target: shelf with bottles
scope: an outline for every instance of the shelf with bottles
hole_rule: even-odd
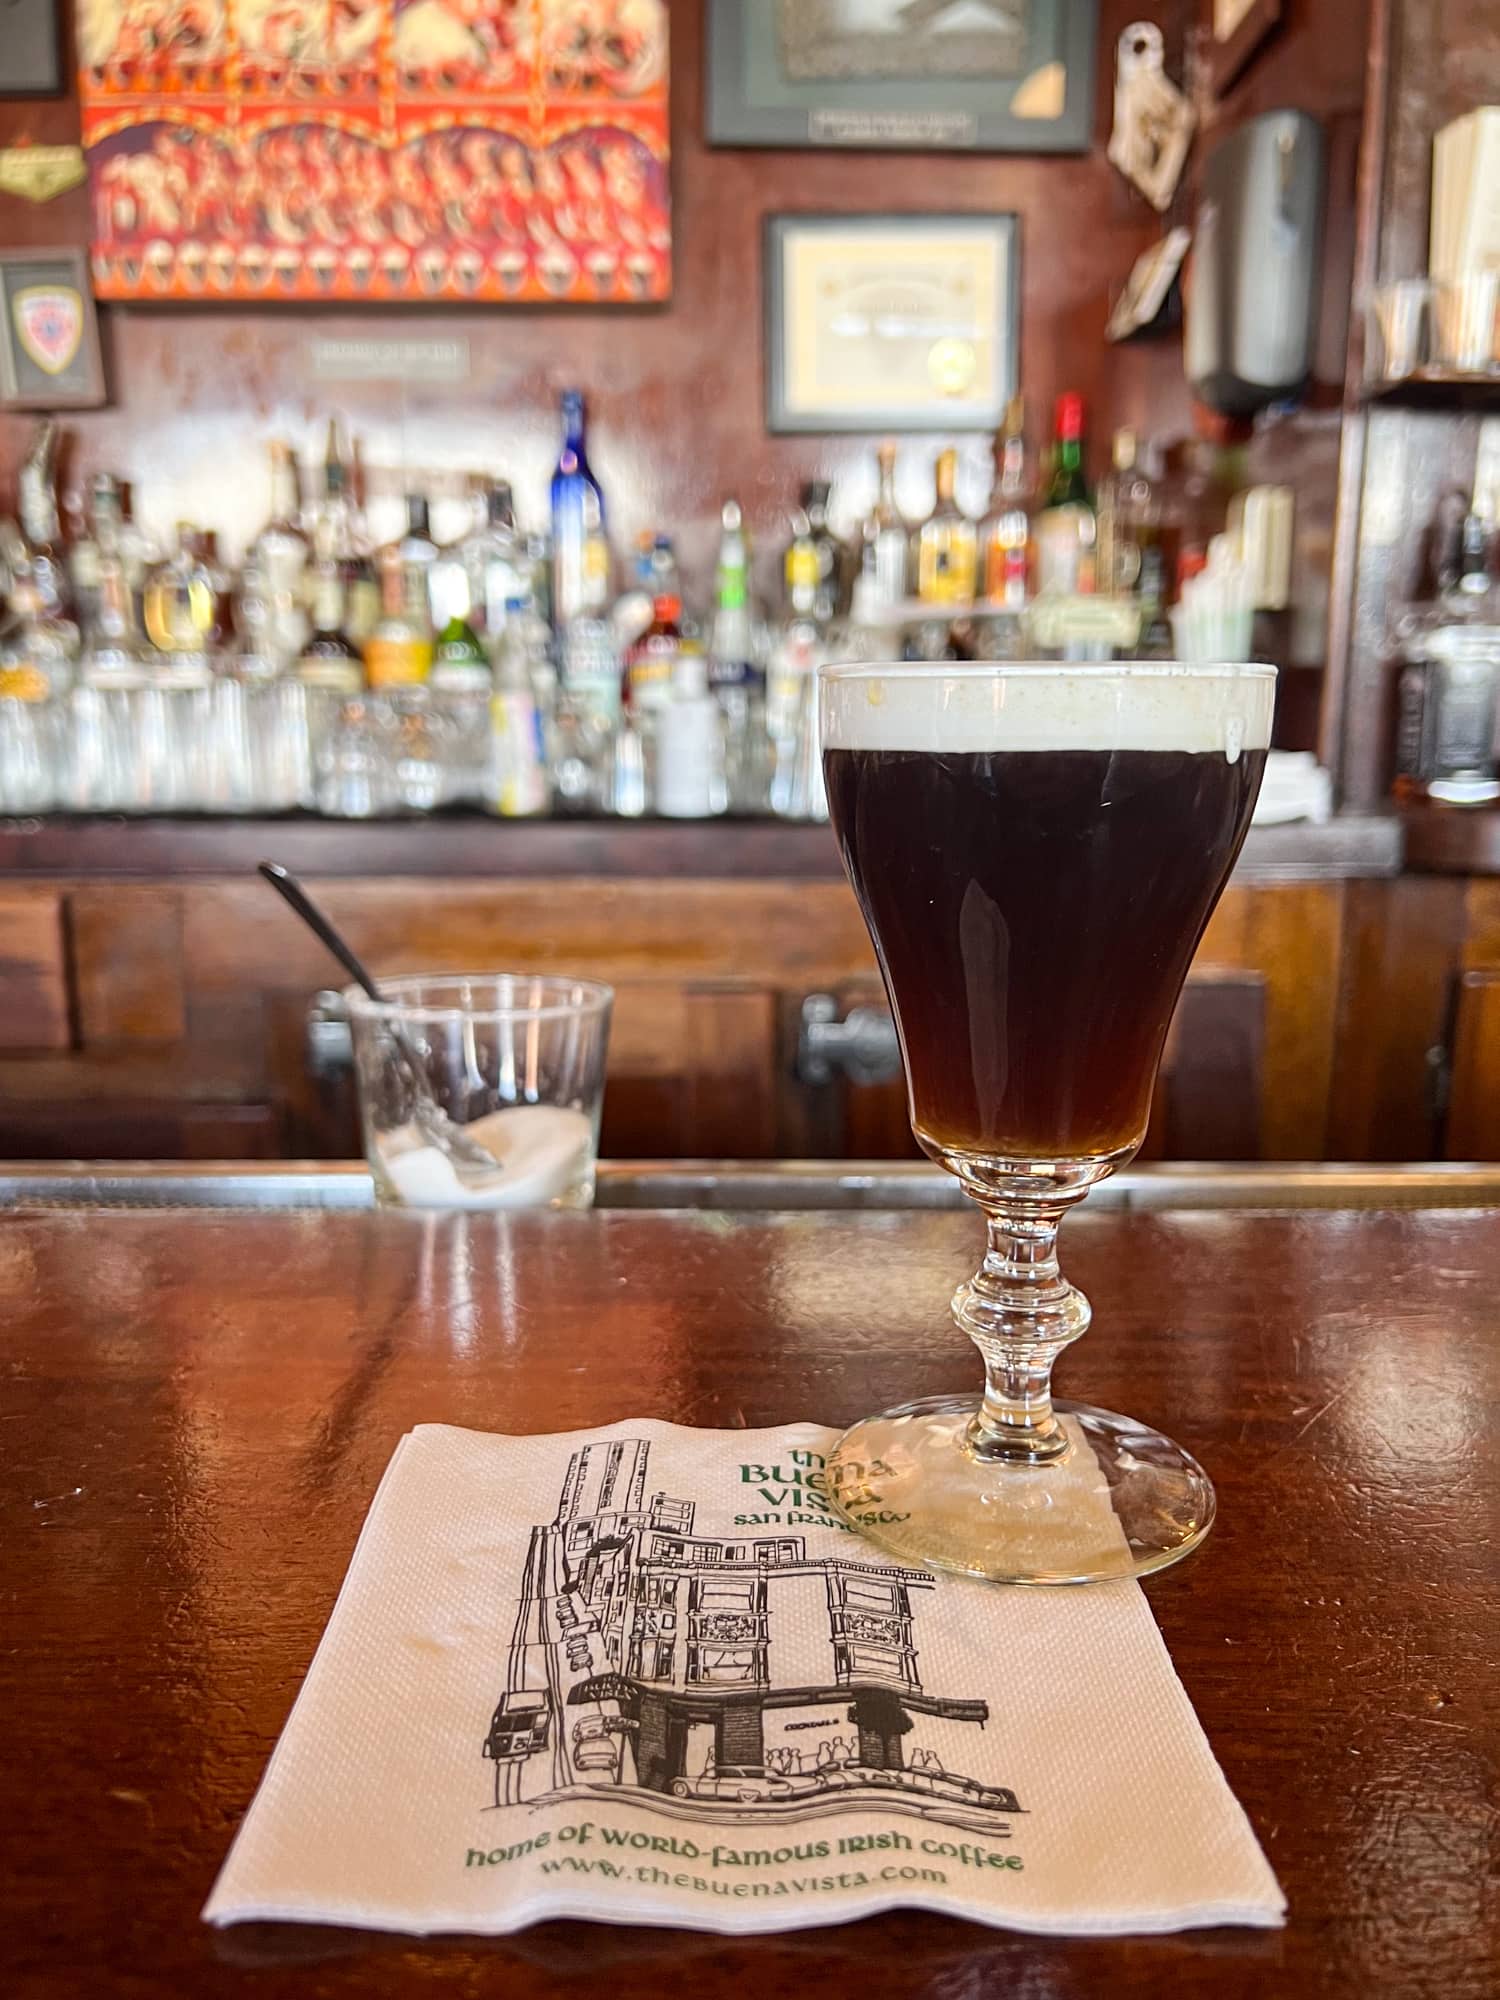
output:
[[[1403,806],[1420,802],[1459,816],[1493,809],[1500,801],[1500,601],[1500,451],[1481,439],[1471,489],[1453,486],[1441,493],[1424,544],[1424,570],[1417,599],[1393,608],[1388,620],[1389,651],[1397,661],[1394,796]]]
[[[10,737],[33,742],[0,777],[0,809],[37,810],[50,781],[52,806],[229,811],[316,809],[361,814],[460,798],[517,817],[544,810],[705,818],[729,812],[818,818],[824,810],[816,748],[815,668],[826,659],[1016,657],[1044,651],[1098,659],[1114,651],[1170,652],[1166,603],[1210,529],[1223,526],[1229,486],[1205,473],[1176,515],[1141,466],[1133,433],[1120,431],[1097,489],[1086,480],[1082,399],[1058,399],[1047,477],[1034,478],[1019,399],[1006,413],[988,506],[975,518],[957,503],[955,452],[937,455],[931,512],[908,522],[895,501],[896,446],[880,447],[878,497],[850,540],[833,530],[829,482],[807,482],[780,547],[780,585],[755,604],[748,532],[737,502],[725,501],[710,601],[685,608],[671,536],[652,534],[630,572],[611,542],[605,492],[590,468],[584,396],[566,391],[545,533],[523,533],[505,480],[471,476],[469,524],[445,544],[434,536],[424,491],[407,490],[405,530],[379,543],[366,524],[359,456],[330,423],[321,468],[304,469],[285,442],[271,446],[266,519],[236,572],[220,559],[212,530],[184,523],[167,553],[148,545],[107,474],[94,481],[90,515],[66,538],[59,525],[47,429],[23,466],[21,531],[0,539],[7,618],[0,636],[0,700],[53,701],[55,715],[23,718]],[[148,739],[167,692],[198,702],[228,740],[217,776],[164,772]],[[92,776],[70,767],[91,712],[113,715],[111,748],[89,747]],[[460,789],[428,770],[432,742],[451,749],[461,713]],[[473,775],[487,728],[490,796]],[[240,738],[278,732],[252,754]]]

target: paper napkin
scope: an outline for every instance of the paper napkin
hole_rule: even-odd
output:
[[[904,1567],[836,1523],[822,1499],[821,1465],[836,1433],[805,1424],[754,1432],[703,1432],[642,1420],[586,1434],[513,1438],[424,1425],[402,1440],[377,1492],[322,1644],[204,1913],[210,1922],[293,1918],[414,1932],[504,1932],[556,1915],[740,1932],[784,1930],[913,1905],[1034,1932],[1104,1934],[1281,1921],[1285,1902],[1246,1818],[1220,1773],[1137,1584],[1014,1591]]]

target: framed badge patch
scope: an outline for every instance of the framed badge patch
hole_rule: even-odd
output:
[[[106,401],[99,334],[86,257],[82,251],[64,248],[0,252],[0,407],[25,410],[95,407]]]

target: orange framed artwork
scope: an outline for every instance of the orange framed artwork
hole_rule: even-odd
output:
[[[671,292],[668,33],[665,0],[77,0],[80,83],[93,212],[92,267],[96,296],[112,300],[647,303]]]

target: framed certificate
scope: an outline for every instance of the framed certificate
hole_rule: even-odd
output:
[[[773,432],[943,431],[996,429],[1018,384],[1019,220],[1011,214],[914,213],[898,215],[784,215],[767,217],[764,246],[768,428]]]

